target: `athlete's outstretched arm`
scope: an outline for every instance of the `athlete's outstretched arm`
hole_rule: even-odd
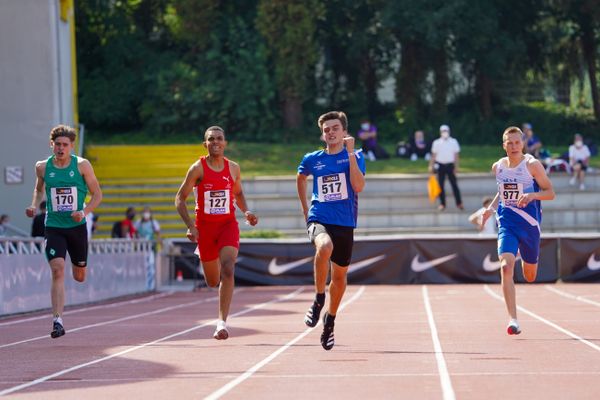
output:
[[[84,159],[79,164],[80,172],[84,179],[91,197],[89,201],[81,212],[76,211],[72,214],[72,218],[77,222],[81,222],[87,215],[95,210],[101,202],[103,197],[100,186],[91,164],[88,160]]]
[[[190,218],[187,208],[186,200],[196,184],[202,179],[203,175],[202,166],[198,160],[197,162],[191,165],[187,172],[186,176],[175,197],[175,206],[181,218],[188,228],[187,237],[192,241],[197,241],[198,235],[198,231],[192,218]]]
[[[35,166],[36,174],[36,180],[33,193],[31,205],[27,207],[25,211],[27,216],[31,218],[34,217],[41,202],[43,198],[44,194],[44,188],[45,182],[44,178],[46,163],[46,161],[38,161]]]
[[[297,191],[299,200],[301,204],[302,211],[306,222],[309,208],[308,206],[308,202],[306,194],[307,182],[307,175],[302,174],[298,172],[296,181],[297,185]]]
[[[256,215],[251,211],[248,208],[244,193],[243,192],[241,174],[241,169],[238,164],[233,162],[230,159],[230,168],[234,179],[233,192],[238,208],[244,213],[247,223],[254,227],[258,223],[258,219]]]

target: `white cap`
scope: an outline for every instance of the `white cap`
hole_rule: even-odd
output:
[[[442,125],[441,125],[439,129],[441,133],[443,131],[447,131],[449,132],[450,130],[449,126],[445,124],[444,124]]]

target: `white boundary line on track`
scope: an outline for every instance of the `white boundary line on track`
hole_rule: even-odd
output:
[[[549,285],[545,285],[546,289],[559,295],[570,299],[575,300],[593,305],[597,307],[600,307],[600,303],[592,300],[590,300],[582,296],[570,294],[570,293],[557,289]]]
[[[314,330],[314,328],[307,328],[306,330],[259,362],[250,368],[248,370],[217,390],[213,392],[204,398],[206,400],[215,400],[220,398],[241,383],[251,377],[254,373],[273,360],[278,356]],[[346,300],[338,309],[340,311],[360,297],[365,290],[365,286],[361,286],[350,299]],[[319,326],[320,322],[319,323],[315,326]]]
[[[216,323],[216,319],[204,323],[163,337],[150,342],[135,346],[119,352],[91,361],[73,366],[43,377],[35,379],[35,380],[0,391],[0,396],[10,394],[39,384],[74,371],[115,358],[120,356],[146,347],[151,346],[194,331]],[[235,317],[246,314],[272,304],[288,300],[294,297],[305,289],[301,287],[286,295],[279,296],[272,300],[252,306],[238,312],[229,315],[229,317]]]
[[[149,301],[166,296],[171,295],[176,292],[167,292],[156,294],[151,296],[138,299],[120,301],[113,303],[102,305],[91,306],[64,312],[63,315],[69,315],[87,311],[97,309],[108,308],[112,308],[120,306],[126,304],[134,304],[142,302]],[[43,319],[47,319],[50,320],[50,317],[44,313],[44,315],[8,321],[4,322],[0,322],[0,326],[6,326]],[[110,301],[110,299],[106,299],[106,301]],[[11,319],[11,316],[6,317]]]
[[[209,298],[162,308],[160,309],[119,318],[93,324],[81,326],[76,328],[68,329],[67,333],[71,333],[92,328],[116,323],[139,318],[164,312],[195,305],[207,302],[216,301],[218,300],[218,296],[214,296]],[[44,335],[22,340],[15,342],[0,345],[0,349],[21,344],[38,340],[47,339],[52,340],[49,335]]]
[[[453,400],[456,398],[443,353],[431,307],[427,285],[422,285],[422,293],[432,338],[438,369],[442,390],[444,400]]]
[[[598,351],[600,351],[600,346],[597,345],[556,324],[538,315],[533,312],[528,310],[521,306],[517,306],[518,310],[534,318],[572,338],[577,340]],[[504,302],[503,297],[497,294],[486,284],[484,286],[484,290],[493,297],[500,301]]]

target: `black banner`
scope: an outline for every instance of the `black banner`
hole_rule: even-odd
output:
[[[497,255],[497,241],[492,238],[471,237],[467,238],[443,236],[438,238],[361,239],[355,240],[352,262],[348,268],[348,282],[359,284],[418,284],[431,283],[435,284],[450,283],[500,283],[500,265]],[[236,267],[236,283],[242,285],[289,285],[314,284],[313,269],[314,246],[307,241],[297,240],[242,241]],[[540,261],[536,282],[555,282],[558,278],[558,238],[542,239]],[[514,275],[517,282],[525,282],[519,261]],[[184,253],[193,252],[193,244],[188,242],[176,243],[185,247]]]
[[[587,239],[581,238],[562,238],[560,241],[560,253],[561,277],[564,282],[600,282],[600,238]]]

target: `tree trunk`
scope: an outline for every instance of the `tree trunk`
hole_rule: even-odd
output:
[[[396,100],[398,105],[402,107],[416,107],[420,101],[420,92],[422,79],[424,75],[424,68],[419,62],[418,52],[419,46],[415,41],[407,41],[402,43],[401,50],[401,63],[396,84]]]
[[[444,116],[447,112],[447,95],[449,87],[448,68],[447,56],[445,49],[441,49],[434,51],[434,65],[435,87],[433,103],[433,111],[435,116]]]
[[[484,118],[487,119],[491,118],[492,114],[492,82],[490,78],[477,67],[478,69],[476,76],[476,86],[477,96],[479,100],[479,104],[481,112]]]
[[[596,47],[594,31],[590,21],[587,18],[581,25],[582,32],[581,43],[583,53],[587,66],[590,83],[595,119],[600,121],[600,101],[598,93],[598,84],[596,76],[596,64],[595,55]]]
[[[290,95],[284,95],[283,102],[283,109],[284,127],[287,129],[298,129],[302,126],[303,113],[302,104],[298,96]]]
[[[366,57],[362,63],[362,67],[363,79],[366,96],[366,105],[368,116],[370,120],[374,120],[377,110],[377,88],[378,84],[376,72],[376,67],[374,62],[370,57]]]

